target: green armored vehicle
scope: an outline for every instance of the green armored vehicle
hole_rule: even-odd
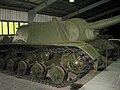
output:
[[[103,44],[93,45],[92,41],[97,40],[98,40],[100,35],[98,30],[115,24],[116,24],[120,23],[120,16],[116,16],[111,18],[110,18],[91,23],[86,22],[86,20],[75,18],[64,21],[54,21],[38,23],[34,23],[24,26],[20,27],[17,31],[12,44],[7,45],[9,49],[10,55],[7,55],[7,59],[1,59],[0,62],[5,64],[4,65],[0,65],[0,67],[5,68],[11,72],[13,72],[13,71],[22,77],[26,76],[27,78],[31,79],[31,78],[35,81],[39,82],[48,83],[55,86],[59,87],[68,85],[74,82],[75,82],[81,78],[92,69],[98,70],[97,69],[98,65],[105,65],[104,59],[106,59],[101,53],[102,50],[114,49],[114,45],[110,44],[109,41],[105,40],[101,40],[100,43],[105,41],[109,44],[108,48],[105,43]],[[12,55],[15,58],[11,58]],[[98,64],[101,63],[102,61],[102,64]]]

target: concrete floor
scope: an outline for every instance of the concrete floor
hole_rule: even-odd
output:
[[[57,88],[50,86],[42,84],[41,84],[34,82],[26,80],[21,79],[8,75],[0,73],[0,90],[70,90],[71,87],[69,86],[62,88]],[[89,73],[77,82],[77,84],[83,84],[87,83],[87,82],[99,73],[99,72],[96,74],[92,71]]]
[[[120,57],[119,59],[107,67],[106,70],[102,71],[99,75],[96,76],[88,82],[81,88],[78,90],[120,90]]]

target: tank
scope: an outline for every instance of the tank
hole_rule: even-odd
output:
[[[104,39],[100,40],[99,41],[100,37],[99,30],[103,28],[104,28],[120,23],[120,15],[114,17],[94,22],[90,23],[86,22],[86,20],[78,18],[74,18],[64,21],[52,21],[48,22],[34,23],[18,28],[17,32],[14,38],[12,43],[6,44],[9,49],[9,53],[5,52],[4,60],[3,57],[0,61],[0,62],[5,64],[0,65],[3,69],[7,70],[10,72],[16,72],[13,74],[16,74],[21,77],[27,77],[27,79],[31,79],[35,81],[40,82],[54,86],[59,87],[63,87],[70,84],[75,82],[81,78],[85,75],[92,69],[96,71],[99,67],[106,66],[106,60],[107,58],[103,55],[100,53],[105,51],[103,50],[113,49],[115,45],[110,44],[110,42]],[[97,40],[97,44],[93,45],[96,39]],[[99,42],[100,41],[100,43],[106,42],[106,44],[98,44]]]

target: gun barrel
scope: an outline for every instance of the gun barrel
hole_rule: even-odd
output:
[[[119,24],[120,22],[120,15],[112,17],[111,18],[105,19],[98,21],[90,23],[89,22],[89,27],[93,29],[98,29],[96,30],[100,29],[111,26],[117,24]]]

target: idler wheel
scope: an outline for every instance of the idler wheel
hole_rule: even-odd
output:
[[[32,67],[31,70],[31,75],[33,75],[33,77],[38,78],[43,78],[44,77],[46,73],[46,69],[44,64],[39,63],[36,61]]]
[[[5,66],[7,66],[7,70],[12,71],[14,71],[15,63],[12,59],[10,59],[7,61],[7,65]]]
[[[58,66],[53,66],[48,72],[49,75],[53,83],[58,85],[64,82],[64,80],[65,82],[67,78],[66,77],[66,73],[64,69],[62,67]]]
[[[4,59],[0,59],[0,69],[4,69],[5,63]]]
[[[25,75],[27,72],[28,66],[25,61],[20,61],[18,64],[17,74],[18,73],[20,75]]]

